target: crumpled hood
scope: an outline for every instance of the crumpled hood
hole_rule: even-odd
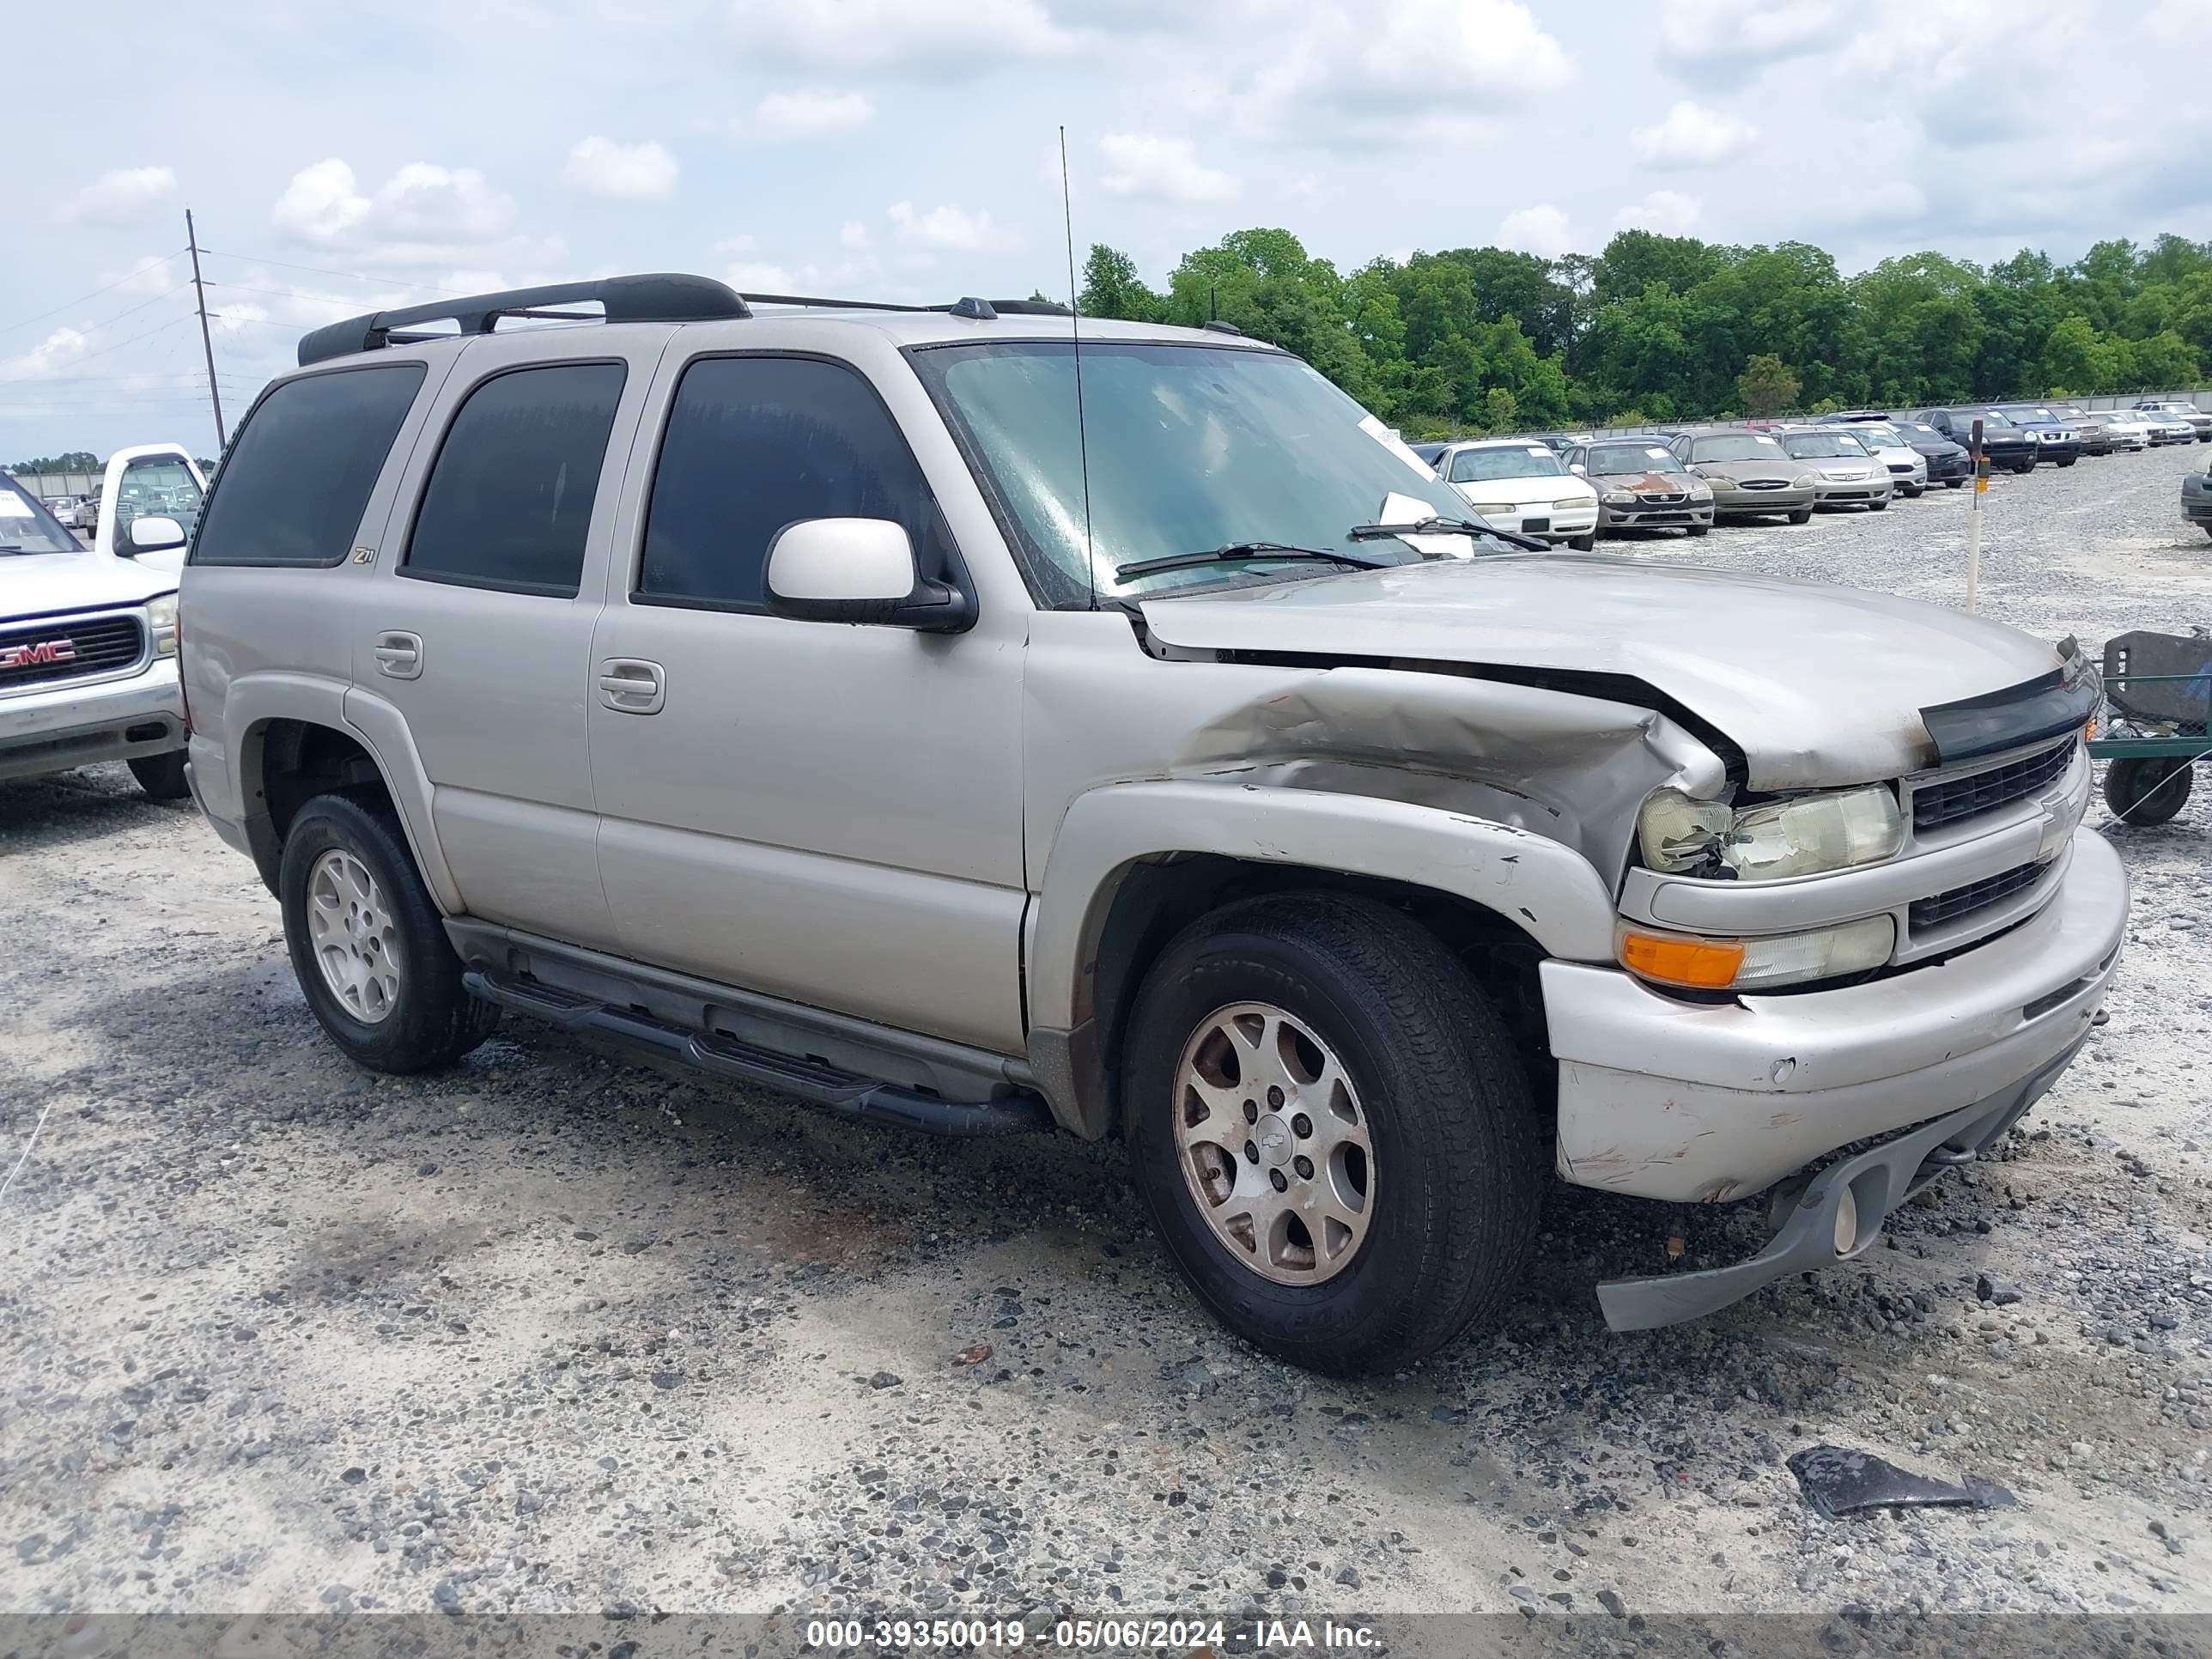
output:
[[[1171,647],[1561,670],[1631,677],[1651,685],[1726,734],[1745,752],[1753,789],[1835,786],[1887,779],[1934,764],[1936,752],[1920,710],[2018,685],[2061,665],[2055,646],[1999,623],[1881,593],[1822,584],[1589,556],[1511,554],[1443,561],[1140,602],[1152,636]]]
[[[79,552],[0,554],[0,623],[64,612],[137,605],[154,596],[178,589],[176,572],[145,567],[124,559],[82,550]]]

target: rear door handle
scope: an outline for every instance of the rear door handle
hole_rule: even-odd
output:
[[[410,680],[418,678],[422,673],[423,645],[420,636],[411,632],[392,631],[380,635],[374,651],[381,674],[391,678]]]
[[[603,704],[615,712],[646,715],[659,713],[665,703],[665,672],[659,664],[644,659],[613,658],[600,662],[598,685]]]

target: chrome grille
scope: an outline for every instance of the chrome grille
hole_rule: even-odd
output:
[[[1909,908],[1909,921],[1915,930],[1932,927],[2000,901],[2032,885],[2048,866],[2048,860],[2028,862],[2005,872],[1913,902]]]
[[[1914,829],[1921,832],[1988,811],[2039,793],[2063,775],[2072,760],[2074,740],[2070,740],[2038,754],[1954,779],[1939,778],[1915,787],[1912,797]]]
[[[0,692],[38,688],[66,681],[113,673],[137,662],[145,649],[143,623],[137,617],[108,615],[94,618],[12,623],[0,629]]]

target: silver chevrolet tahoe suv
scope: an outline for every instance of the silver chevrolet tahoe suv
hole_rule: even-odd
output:
[[[1168,1252],[1220,1320],[1267,1351],[1333,1372],[1404,1365],[1502,1306],[1522,1284],[1550,1180],[1674,1203],[1775,1195],[1772,1237],[1745,1261],[1599,1286],[1617,1328],[1695,1317],[1784,1274],[1860,1255],[1907,1195],[2001,1138],[2075,1055],[2116,969],[2129,904],[2120,862],[2082,818],[2099,679],[2074,647],[1882,594],[1550,551],[1496,537],[1395,435],[1296,357],[1228,331],[1082,322],[1032,302],[904,308],[770,306],[694,277],[629,277],[440,302],[321,329],[251,412],[211,494],[182,587],[192,784],[207,816],[276,894],[298,981],[330,1037],[362,1065],[401,1073],[454,1061],[507,1009],[869,1119],[962,1135],[1039,1127],[1121,1140]],[[599,326],[531,326],[548,309]]]
[[[33,495],[0,474],[0,780],[52,774],[99,762],[127,761],[142,789],[155,799],[181,799],[186,793],[184,722],[177,660],[177,562],[186,540],[185,527],[171,516],[148,515],[132,520],[128,555],[82,545]]]

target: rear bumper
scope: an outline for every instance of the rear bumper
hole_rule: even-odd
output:
[[[1551,1049],[1559,1064],[1558,1172],[1572,1183],[1670,1201],[1724,1201],[1753,1194],[1839,1147],[1998,1100],[2080,1043],[2117,968],[2128,915],[2127,878],[2116,853],[2094,831],[2081,830],[2057,890],[2035,915],[1995,939],[1939,962],[1841,989],[1742,997],[1725,1003],[1692,1003],[1656,992],[1618,969],[1553,960],[1540,969]]]
[[[89,764],[166,754],[185,747],[182,696],[174,659],[156,659],[142,672],[126,678],[74,685],[65,682],[48,690],[0,700],[0,778],[41,775]]]

